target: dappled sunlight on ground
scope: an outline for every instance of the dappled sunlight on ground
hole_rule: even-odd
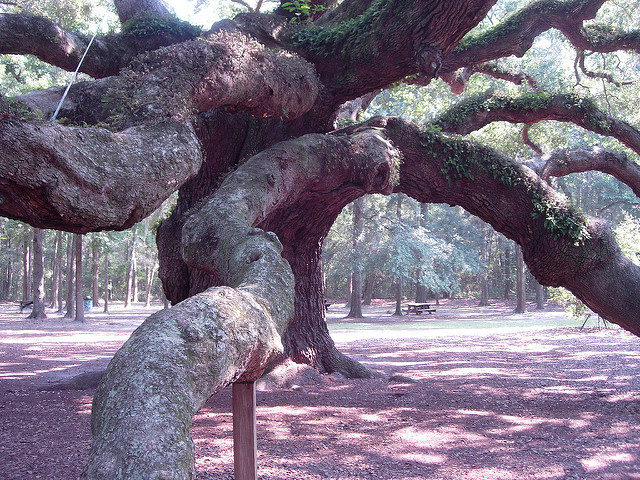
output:
[[[388,480],[392,479],[413,480],[640,480],[640,340],[619,330],[585,331],[561,327],[541,313],[531,314],[505,330],[487,324],[485,315],[476,314],[475,334],[447,328],[415,329],[390,328],[400,337],[385,337],[385,319],[364,319],[368,326],[359,338],[356,331],[333,322],[332,329],[340,349],[384,374],[383,379],[349,380],[333,375],[318,380],[300,373],[286,379],[288,386],[257,391],[257,413],[260,480]],[[93,390],[43,391],[39,389],[77,374],[104,368],[112,354],[150,311],[138,311],[127,320],[126,313],[116,319],[99,319],[79,327],[64,325],[62,320],[43,321],[36,326],[0,309],[0,479],[76,479],[90,445],[89,418]],[[229,480],[233,479],[231,395],[229,387],[210,399],[195,417],[192,430],[197,456],[197,480]],[[507,307],[493,309],[496,323],[511,315]],[[71,342],[72,335],[90,335],[91,343],[80,336]],[[462,306],[463,313],[473,310],[471,306]],[[404,376],[390,382],[391,374]],[[539,317],[544,328],[534,325]],[[463,322],[451,316],[446,321]]]

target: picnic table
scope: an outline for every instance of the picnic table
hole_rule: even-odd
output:
[[[406,313],[409,314],[413,313],[417,315],[426,313],[431,314],[436,312],[436,309],[431,307],[430,303],[407,303]]]

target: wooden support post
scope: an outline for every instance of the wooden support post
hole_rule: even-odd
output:
[[[254,382],[237,382],[232,385],[233,442],[234,442],[234,470],[235,480],[257,480],[257,459],[256,424],[256,403],[255,386]]]

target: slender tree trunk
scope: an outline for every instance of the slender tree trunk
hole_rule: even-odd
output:
[[[137,259],[137,255],[134,249],[134,254],[132,258],[132,275],[131,280],[132,288],[131,286],[132,292],[132,303],[137,303],[139,300],[138,268]]]
[[[352,275],[347,276],[347,293],[346,297],[347,301],[347,306],[349,309],[351,305],[352,291]]]
[[[62,231],[57,231],[54,239],[54,243],[52,261],[52,272],[51,295],[50,308],[57,310],[58,308],[58,294],[60,277],[59,273],[61,266],[60,251],[59,253],[62,236]]]
[[[83,283],[82,260],[82,246],[83,236],[80,234],[74,234],[75,261],[76,265],[75,292],[76,306],[75,317],[75,321],[82,322],[85,320],[84,313]]]
[[[416,285],[416,300],[415,298],[416,303],[426,303],[428,299],[427,296],[427,288],[423,285],[418,282],[417,280]],[[421,272],[419,269],[417,275],[419,279]]]
[[[517,303],[515,313],[522,313],[526,312],[526,293],[525,286],[524,263],[522,250],[520,246],[516,244],[515,253],[516,263],[516,293]]]
[[[418,269],[417,275],[416,288],[416,303],[426,303],[428,299],[428,294],[426,286],[422,285],[420,282],[420,278],[422,273],[422,269]],[[428,224],[428,216],[429,204],[425,203],[420,203],[419,206],[418,225],[424,228],[426,228]]]
[[[23,276],[22,297],[22,301],[25,302],[29,301],[29,295],[31,287],[30,282],[30,241],[28,237],[25,237],[23,244]]]
[[[397,277],[396,281],[395,290],[395,294],[396,304],[395,309],[394,316],[403,316],[402,307],[402,281],[400,277]]]
[[[480,277],[480,297],[479,306],[489,306],[489,285],[488,274],[490,265],[489,265],[491,258],[491,247],[493,234],[493,230],[486,225],[482,226],[484,232],[482,250],[480,253],[483,265],[483,270]]]
[[[57,296],[57,302],[58,304],[57,313],[62,313],[64,310],[64,288],[63,273],[64,267],[63,260],[62,235],[59,243],[58,266],[58,270],[57,274],[58,280],[58,286],[56,294]]]
[[[535,282],[536,305],[536,310],[544,310],[545,306],[545,290],[544,286],[537,282],[537,279]]]
[[[396,305],[395,309],[394,316],[403,316],[401,304],[402,302],[402,279],[399,275],[396,279],[395,293],[396,301]],[[399,227],[402,221],[402,195],[398,194],[397,193],[396,216]]]
[[[511,272],[509,262],[510,257],[511,257],[510,253],[509,242],[503,239],[504,243],[504,247],[500,257],[501,258],[501,262],[503,281],[503,299],[508,300],[510,296],[511,288]]]
[[[37,319],[42,319],[46,318],[44,299],[44,273],[43,246],[45,234],[44,230],[40,229],[34,229],[33,236],[33,246],[32,291],[33,308],[31,313],[28,318]]]
[[[104,284],[104,313],[108,313],[108,306],[110,298],[109,277],[109,256],[108,252],[105,247],[104,258],[104,269],[103,276]]]
[[[150,306],[151,294],[157,263],[155,259],[152,267],[147,266],[145,269],[145,280],[146,278],[145,287],[145,303],[144,305],[146,309]]]
[[[127,272],[126,283],[125,299],[124,304],[124,308],[128,308],[130,304],[132,296],[133,286],[135,283],[135,270],[136,242],[137,236],[135,228],[132,231],[132,236],[130,246],[129,264]]]
[[[75,266],[75,254],[73,238],[73,234],[68,234],[67,247],[67,263],[66,286],[67,286],[66,293],[66,309],[65,318],[75,318],[75,290],[74,286]]]
[[[91,243],[92,249],[92,299],[94,307],[99,305],[99,252],[99,247],[97,239],[93,238]]]
[[[6,263],[3,267],[2,272],[2,280],[0,286],[0,301],[4,302],[9,300],[11,295],[12,269],[12,262],[10,258],[8,258]],[[4,232],[2,243],[2,247],[6,251],[10,251],[11,247],[11,237]]]
[[[373,275],[369,273],[365,276],[363,296],[363,301],[362,306],[370,306],[372,302],[373,294],[374,283],[374,279]]]
[[[435,301],[435,305],[439,305],[440,304],[439,301],[439,292],[437,291],[435,291],[434,294]]]
[[[363,209],[364,205],[364,198],[360,197],[351,203],[353,216],[352,231],[353,269],[352,270],[352,288],[351,295],[350,310],[347,317],[352,318],[362,318],[362,270],[362,257],[360,237],[362,234],[364,223]]]

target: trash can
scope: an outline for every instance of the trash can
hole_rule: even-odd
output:
[[[93,306],[93,301],[91,297],[85,297],[84,300],[84,310],[87,311],[91,310],[91,309]]]

